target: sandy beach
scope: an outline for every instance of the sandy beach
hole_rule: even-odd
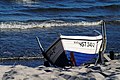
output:
[[[97,66],[94,66],[94,64],[87,65],[75,67],[59,68],[52,67],[48,67],[42,66],[42,65],[35,68],[19,65],[13,66],[0,65],[0,79],[3,80],[120,80],[120,60],[112,60],[109,62],[105,62],[105,64],[103,65],[98,64]]]

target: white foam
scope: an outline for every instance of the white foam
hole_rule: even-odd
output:
[[[13,0],[15,3],[22,4],[25,6],[31,6],[32,3],[37,3],[39,1],[37,0]]]
[[[45,22],[34,22],[30,23],[32,22],[27,23],[19,22],[1,22],[0,24],[0,28],[5,29],[23,29],[36,28],[50,27],[54,27],[59,26],[60,27],[61,26],[65,26],[63,27],[68,26],[94,26],[99,25],[103,22],[102,21],[94,22],[83,22],[85,21],[80,22],[76,22],[72,23],[74,22],[70,22],[56,21],[47,21]]]

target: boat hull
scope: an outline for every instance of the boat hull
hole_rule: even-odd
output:
[[[74,59],[75,59],[73,63],[72,61],[71,64],[75,66],[79,66],[83,64],[84,62],[84,64],[89,63],[94,63],[96,59],[98,56],[98,54],[90,54],[78,52],[72,51],[66,51],[66,53],[68,60],[69,60],[73,61],[71,60],[73,57],[73,56],[70,55],[73,54],[74,55]]]
[[[83,64],[88,63],[95,62],[96,59],[98,55],[102,42],[102,36],[100,35],[101,36],[90,37],[86,37],[80,36],[82,37],[70,36],[60,36],[48,49],[45,53],[45,56],[48,61],[52,64],[56,66],[62,67],[67,66],[79,66]]]

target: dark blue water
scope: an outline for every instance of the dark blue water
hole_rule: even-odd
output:
[[[90,35],[94,29],[96,29],[100,31],[100,26],[97,22],[101,21],[99,20],[103,20],[106,22],[107,34],[107,47],[106,52],[113,51],[119,53],[120,53],[120,0],[68,0],[70,1],[64,0],[1,0],[0,3],[0,57],[30,56],[40,56],[40,51],[37,42],[35,38],[37,36],[40,38],[41,42],[45,49],[57,38],[59,33],[63,34],[64,35]],[[36,63],[31,61],[32,63],[28,64],[31,66],[30,64],[33,64],[33,66],[38,66],[42,62],[36,61]],[[10,62],[4,62],[5,65],[6,64],[13,64]],[[85,23],[89,21],[89,24]],[[91,23],[93,22],[94,24]],[[20,64],[22,63],[17,63]]]

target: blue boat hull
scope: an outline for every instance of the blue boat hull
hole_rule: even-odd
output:
[[[98,56],[98,54],[90,54],[77,52],[73,51],[75,52],[71,51],[64,51],[57,59],[54,64],[56,66],[62,67],[67,66],[79,66],[83,64],[91,63],[95,63],[95,61]],[[71,54],[72,52],[72,56]],[[73,58],[74,58],[74,59],[73,60]]]
[[[84,63],[88,63],[95,62],[95,61],[98,56],[98,54],[90,54],[77,52],[73,51],[65,51],[67,56],[68,60],[71,60],[71,52],[74,54],[75,64],[75,66],[79,66],[83,64]]]

